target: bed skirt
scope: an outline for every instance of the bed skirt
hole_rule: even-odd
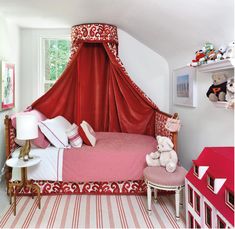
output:
[[[87,182],[89,183],[82,182],[78,182],[72,183],[74,182],[50,181],[32,181],[33,184],[37,184],[40,188],[41,192],[41,195],[61,195],[84,194],[90,194],[103,195],[101,194],[110,195],[145,195],[146,193],[147,187],[144,180],[129,181],[111,182]],[[17,191],[17,195],[32,195],[28,188],[22,188],[21,190]]]

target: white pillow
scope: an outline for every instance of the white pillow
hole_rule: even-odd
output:
[[[65,119],[65,118],[61,116],[58,116],[52,119],[48,119],[44,121],[39,122],[39,127],[42,132],[51,143],[53,145],[58,148],[65,148],[69,147],[68,138],[66,134],[66,129],[70,128],[71,126],[70,122]]]
[[[78,127],[74,122],[71,127],[69,127],[66,131],[67,136],[72,147],[77,148],[78,148],[82,146],[83,141],[80,135],[79,136]]]

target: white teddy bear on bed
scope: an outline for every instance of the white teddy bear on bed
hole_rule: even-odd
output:
[[[164,166],[168,172],[173,172],[177,169],[176,168],[178,162],[178,158],[177,153],[173,150],[173,146],[174,146],[171,140],[167,137],[161,136],[157,136],[158,147],[157,145],[158,150],[149,154],[146,155],[146,161],[148,166]]]

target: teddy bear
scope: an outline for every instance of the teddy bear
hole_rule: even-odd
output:
[[[219,101],[225,101],[226,90],[227,80],[227,76],[223,73],[215,73],[212,75],[213,83],[208,90],[206,94],[210,101],[214,102]]]
[[[231,42],[230,42],[227,48],[225,54],[224,52],[223,57],[224,59],[231,58],[235,58],[235,41]]]
[[[178,161],[178,157],[176,152],[173,150],[173,146],[174,146],[170,138],[162,136],[158,135],[160,136],[157,136],[157,143],[158,143],[157,147],[157,151],[146,155],[146,161],[148,166],[162,166],[166,168],[166,171],[170,172],[174,172],[176,169]]]
[[[231,109],[234,108],[234,78],[230,78],[227,82],[227,86],[226,84],[227,89],[226,98],[227,102],[228,102],[226,107],[227,109]]]

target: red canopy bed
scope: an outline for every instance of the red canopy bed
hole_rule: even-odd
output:
[[[49,91],[31,105],[30,109],[35,109],[41,112],[48,118],[53,118],[60,115],[66,118],[69,122],[79,124],[84,120],[90,123],[96,132],[116,132],[135,134],[155,137],[157,135],[167,136],[171,138],[176,148],[177,134],[171,133],[165,129],[165,125],[167,118],[172,116],[159,110],[157,106],[153,103],[131,79],[123,66],[118,56],[118,43],[117,30],[116,26],[104,24],[83,24],[72,27],[72,43],[70,60],[67,67],[61,77]],[[134,180],[130,176],[130,179],[120,180],[95,181],[91,179],[92,182],[68,180],[64,181],[34,180],[41,188],[42,194],[68,194],[91,193],[122,194],[141,194],[146,192],[146,185],[142,179]],[[7,116],[5,120],[6,140],[6,157],[15,149],[16,145],[14,141],[15,137],[15,130],[12,126],[11,121]],[[11,172],[8,167],[6,174],[6,180],[8,185],[11,177]],[[27,194],[28,190],[22,190],[22,193]]]

